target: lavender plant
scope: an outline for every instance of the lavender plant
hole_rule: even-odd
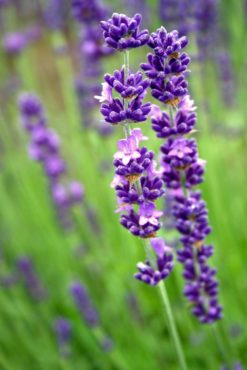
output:
[[[156,106],[152,113],[152,126],[158,137],[167,139],[161,147],[163,174],[162,178],[167,188],[174,191],[173,214],[176,221],[176,228],[182,234],[181,241],[183,248],[178,251],[178,259],[184,266],[184,277],[186,281],[184,293],[192,306],[192,313],[203,323],[211,323],[221,318],[222,309],[218,302],[217,296],[218,290],[218,284],[215,278],[216,270],[207,265],[207,260],[213,253],[213,246],[205,244],[205,238],[211,231],[208,222],[206,205],[199,191],[195,191],[194,187],[203,181],[205,162],[199,158],[196,140],[187,136],[194,132],[196,121],[195,107],[188,94],[188,85],[186,78],[188,72],[187,67],[190,61],[188,54],[182,51],[187,44],[187,39],[178,35],[177,31],[168,32],[162,27],[152,34],[148,44],[153,51],[148,56],[148,62],[143,64],[142,67],[149,79],[152,96],[169,108],[169,114],[162,111]]]
[[[149,86],[149,81],[143,77],[139,70],[133,74],[129,69],[129,50],[148,44],[150,38],[147,30],[140,30],[141,14],[136,14],[132,19],[123,14],[114,13],[109,20],[101,22],[104,37],[107,45],[124,53],[124,65],[119,71],[115,71],[113,75],[105,74],[102,95],[98,98],[101,102],[101,112],[106,121],[116,126],[121,125],[124,131],[125,137],[117,142],[118,150],[114,156],[115,177],[112,184],[116,191],[118,202],[117,212],[121,213],[120,222],[130,233],[143,239],[144,241],[147,258],[146,262],[141,262],[137,264],[138,271],[135,275],[136,279],[152,286],[158,285],[167,313],[173,338],[182,370],[187,368],[168,298],[163,282],[170,274],[173,268],[173,259],[171,248],[167,246],[162,238],[156,236],[161,226],[160,219],[163,213],[157,209],[156,202],[164,193],[161,175],[156,169],[156,163],[154,159],[154,153],[145,147],[140,147],[140,143],[148,138],[142,134],[141,128],[131,128],[131,124],[145,122],[151,110],[151,104],[143,102]],[[179,51],[181,47],[179,43],[173,52]],[[117,93],[119,97],[115,97]]]
[[[84,193],[83,185],[76,181],[66,182],[63,178],[67,171],[65,161],[61,156],[59,148],[60,144],[59,139],[55,132],[47,127],[46,120],[42,105],[40,101],[35,95],[29,94],[24,94],[20,96],[19,102],[19,106],[21,114],[22,124],[24,128],[31,136],[31,142],[29,146],[29,154],[32,159],[40,162],[47,177],[51,195],[60,222],[64,229],[71,227],[71,216],[70,211],[74,205],[79,204],[83,201]]]

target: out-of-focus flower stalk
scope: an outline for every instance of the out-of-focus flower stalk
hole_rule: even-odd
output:
[[[29,153],[31,158],[41,163],[48,180],[52,200],[53,200],[58,218],[62,227],[66,230],[72,226],[71,209],[77,204],[81,204],[84,197],[84,190],[82,185],[76,181],[67,182],[64,177],[67,171],[66,164],[60,153],[60,142],[58,137],[55,132],[47,127],[45,116],[42,105],[38,98],[34,95],[30,94],[22,94],[19,100],[19,105],[21,114],[22,124],[26,131],[30,134],[31,142],[29,146]]]

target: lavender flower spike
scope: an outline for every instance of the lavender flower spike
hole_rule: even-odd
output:
[[[71,294],[73,298],[79,312],[82,316],[86,323],[91,327],[95,327],[99,325],[99,319],[98,314],[94,307],[93,307],[89,296],[86,287],[82,284],[80,282],[76,281],[76,282],[72,283],[70,287]]]
[[[197,145],[195,139],[189,139],[186,135],[193,132],[196,122],[195,108],[188,94],[188,85],[186,80],[187,72],[187,66],[190,60],[186,53],[180,51],[187,45],[187,38],[179,38],[177,31],[173,31],[168,34],[165,29],[161,28],[151,35],[149,45],[154,51],[148,55],[148,63],[143,64],[142,67],[150,81],[152,96],[162,103],[163,107],[171,105],[169,113],[164,112],[158,107],[152,107],[151,114],[152,127],[156,133],[157,137],[166,139],[165,143],[161,146],[163,174],[162,179],[169,190],[175,189],[172,202],[172,212],[176,228],[181,236],[182,249],[178,250],[178,259],[184,266],[184,275],[185,283],[184,294],[192,306],[192,313],[203,323],[212,323],[222,317],[222,308],[218,302],[218,283],[215,278],[216,270],[207,265],[207,261],[213,252],[212,246],[206,245],[205,238],[211,231],[208,221],[206,205],[201,197],[201,193],[192,189],[203,181],[205,162],[199,158]]]
[[[157,61],[158,56],[151,57],[148,64],[143,67],[149,80],[143,78],[142,73],[131,73],[129,67],[129,52],[124,52],[124,67],[119,71],[115,71],[113,75],[105,74],[105,81],[108,85],[103,85],[101,112],[107,122],[114,124],[122,123],[125,137],[118,142],[118,150],[114,156],[115,177],[111,185],[116,191],[118,207],[116,212],[120,214],[120,224],[135,236],[146,239],[145,246],[147,261],[138,263],[135,278],[152,286],[158,285],[165,306],[169,316],[171,329],[179,360],[182,369],[187,370],[183,352],[172,314],[165,287],[161,282],[170,275],[173,267],[173,257],[163,240],[157,237],[157,233],[161,226],[160,218],[164,213],[157,209],[156,201],[164,195],[162,176],[161,172],[156,170],[156,163],[154,159],[154,153],[145,147],[140,147],[140,143],[144,138],[141,130],[136,128],[132,130],[130,125],[135,122],[145,122],[151,110],[151,104],[142,102],[150,85],[154,97],[159,94],[159,100],[170,103],[174,105],[180,103],[181,97],[187,93],[187,83],[184,76],[188,62],[186,55],[180,57],[179,52],[185,45],[184,40],[174,37],[174,52],[165,73],[158,74],[163,65]],[[139,31],[141,16],[137,14],[132,18],[119,14],[113,14],[112,18],[105,22],[101,22],[104,37],[107,44],[118,51],[134,48],[147,44],[150,40],[148,31]],[[112,92],[113,90],[121,96],[116,99]],[[192,153],[186,153],[193,158],[194,151],[191,144]],[[177,76],[169,76],[177,72]],[[178,59],[177,63],[173,59]]]
[[[21,257],[17,262],[17,265],[20,272],[21,276],[23,279],[27,290],[31,297],[36,300],[40,301],[47,297],[47,293],[40,281],[34,270],[33,264],[32,263],[29,258],[25,257]]]
[[[69,354],[69,342],[71,338],[71,326],[69,321],[61,317],[60,317],[55,320],[54,327],[54,329],[56,333],[59,349],[61,356],[67,357]]]
[[[67,183],[64,179],[67,169],[66,164],[60,153],[60,140],[54,131],[48,128],[45,117],[42,105],[39,99],[35,95],[24,93],[19,97],[19,107],[21,115],[21,123],[25,130],[30,134],[31,140],[28,151],[31,158],[41,163],[48,180],[51,196],[54,203],[61,226],[65,229],[69,228],[72,224],[71,217],[69,210],[72,206],[82,202],[84,194],[84,190],[82,185],[75,181]]]

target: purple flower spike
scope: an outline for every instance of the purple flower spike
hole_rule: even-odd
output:
[[[71,326],[69,321],[63,318],[57,318],[54,325],[54,329],[57,337],[57,341],[58,343],[59,349],[61,356],[67,357],[69,354],[69,348],[68,348],[71,337]]]
[[[192,306],[192,313],[203,323],[212,323],[222,317],[222,307],[218,304],[217,292],[218,284],[215,278],[216,271],[207,265],[207,260],[212,254],[212,246],[205,246],[205,238],[212,231],[208,223],[206,204],[202,201],[200,192],[192,191],[194,187],[203,181],[205,162],[199,158],[197,145],[195,139],[188,139],[185,135],[193,132],[196,122],[196,108],[188,96],[187,69],[190,59],[187,54],[181,51],[187,44],[187,37],[179,37],[177,30],[169,33],[162,27],[150,36],[148,45],[153,49],[153,53],[149,54],[147,63],[140,65],[149,79],[152,96],[160,102],[170,105],[169,114],[156,106],[152,106],[151,115],[152,128],[157,133],[157,137],[167,139],[161,147],[162,178],[169,191],[173,193],[170,213],[173,217],[172,224],[181,235],[180,240],[183,247],[178,252],[178,259],[184,266],[184,277],[186,281],[184,293]]]
[[[106,21],[101,21],[101,26],[103,30],[103,34],[105,41],[108,46],[121,51],[127,49],[136,48],[147,44],[149,39],[149,35],[147,30],[140,31],[139,28],[142,18],[140,14],[136,14],[132,19],[123,14],[114,13],[111,18]]]
[[[145,263],[140,262],[137,265],[139,272],[134,275],[136,279],[140,280],[149,285],[154,286],[169,276],[173,268],[173,257],[171,253],[171,248],[166,246],[163,240],[159,238],[152,238],[151,241],[151,245],[154,250],[156,254],[155,270],[153,264],[152,266],[149,260]]]
[[[31,297],[36,300],[40,301],[47,297],[47,293],[40,281],[35,271],[32,263],[29,258],[23,257],[17,261],[17,265],[20,272],[21,276],[23,279],[27,290]]]
[[[82,316],[87,324],[91,327],[95,327],[99,325],[99,318],[97,313],[95,309],[92,305],[90,298],[87,291],[86,287],[79,282],[73,282],[75,283],[71,284],[70,290],[74,300],[75,304],[76,305],[79,312]]]
[[[67,182],[61,179],[66,173],[66,164],[60,153],[60,141],[55,132],[47,127],[42,105],[40,101],[35,95],[29,94],[22,94],[19,100],[19,107],[21,114],[21,121],[23,126],[30,135],[31,139],[29,147],[29,154],[32,159],[40,162],[48,179],[51,196],[55,206],[56,211],[60,224],[65,229],[72,227],[71,216],[69,213],[69,208],[82,201],[84,192],[82,185],[75,181],[72,182],[67,185],[63,183]]]

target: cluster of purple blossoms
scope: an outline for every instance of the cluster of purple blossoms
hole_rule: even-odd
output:
[[[47,127],[43,108],[40,101],[35,95],[29,94],[22,94],[19,101],[22,124],[25,129],[31,136],[31,142],[29,146],[29,154],[32,159],[40,162],[48,179],[52,199],[55,205],[59,220],[64,228],[69,227],[71,222],[69,211],[73,206],[82,202],[84,194],[84,190],[81,184],[76,181],[65,183],[63,178],[66,173],[66,165],[60,153],[60,146],[59,139],[55,132]]]
[[[60,317],[55,320],[54,326],[54,330],[56,334],[59,351],[61,356],[65,357],[69,356],[70,353],[69,344],[71,337],[71,326],[70,322],[67,319]]]
[[[85,127],[94,127],[103,135],[107,135],[111,133],[112,129],[110,125],[105,125],[103,129],[98,124],[93,115],[93,110],[97,104],[93,97],[100,93],[101,88],[98,81],[102,73],[102,59],[112,53],[112,50],[104,45],[103,42],[102,33],[98,22],[105,17],[109,10],[101,4],[99,0],[72,0],[72,12],[75,18],[79,23],[81,27],[80,34],[80,44],[79,48],[81,64],[81,71],[75,82],[75,87],[81,113],[82,122]]]
[[[184,96],[188,93],[188,84],[185,77],[188,71],[187,69],[190,59],[187,54],[181,51],[188,43],[186,36],[179,37],[178,31],[173,31],[168,33],[164,27],[161,27],[156,33],[152,33],[148,42],[149,47],[153,49],[153,53],[149,53],[147,57],[147,63],[141,64],[141,67],[150,81],[151,94],[156,99],[163,103],[169,104],[174,107],[176,107]]]
[[[154,250],[157,256],[156,263],[156,271],[149,260],[144,263],[141,262],[137,264],[137,269],[138,267],[139,272],[135,274],[135,278],[144,282],[152,286],[156,285],[162,280],[169,276],[173,268],[173,258],[170,247],[166,246],[164,240],[160,238],[152,238],[150,242],[151,246]]]
[[[121,71],[115,71],[113,76],[106,74],[105,77],[105,83],[103,83],[102,97],[97,97],[102,104],[101,107],[101,112],[107,122],[114,125],[121,123],[125,125],[127,121],[131,123],[136,122],[145,122],[149,113],[150,113],[151,107],[150,103],[143,103],[149,83],[147,79],[143,79],[141,72],[131,73],[128,72],[128,76],[125,76],[126,71],[122,67]],[[113,98],[112,90],[119,94],[120,98]]]
[[[140,31],[139,27],[142,19],[142,16],[139,14],[134,15],[134,17],[130,18],[123,14],[114,13],[111,18],[106,21],[101,21],[101,26],[103,30],[103,35],[105,39],[106,44],[111,47],[120,51],[125,50],[131,48],[137,48],[146,44],[149,39],[149,35],[148,30],[144,30]]]
[[[97,97],[101,103],[101,112],[106,121],[114,125],[121,124],[124,128],[126,138],[118,141],[118,150],[114,155],[115,177],[111,185],[115,189],[118,201],[118,208],[116,212],[121,213],[120,220],[121,225],[134,235],[146,239],[151,239],[151,253],[155,251],[155,257],[137,265],[138,271],[136,278],[150,285],[156,285],[170,274],[173,266],[172,255],[169,248],[165,246],[163,240],[155,236],[161,225],[160,219],[163,213],[156,208],[155,202],[164,195],[163,184],[160,173],[156,169],[153,152],[144,147],[139,146],[140,142],[147,139],[139,128],[130,129],[130,124],[146,121],[151,109],[151,104],[142,102],[149,86],[148,80],[143,78],[140,72],[133,73],[129,71],[129,67],[126,63],[120,71],[115,71],[113,75],[106,74],[101,97]],[[132,18],[119,14],[113,14],[112,18],[105,22],[101,22],[106,43],[115,49],[129,53],[124,49],[129,49],[144,45],[149,41],[148,31],[140,31],[141,16],[137,14]],[[119,94],[119,98],[112,97],[114,89],[114,95]]]
[[[148,45],[153,49],[153,53],[148,55],[148,63],[141,65],[151,82],[152,94],[157,100],[170,106],[170,115],[154,106],[151,113],[152,126],[158,137],[166,139],[165,143],[161,146],[161,162],[163,169],[162,179],[170,191],[174,191],[172,211],[176,228],[182,236],[180,240],[183,246],[178,252],[178,260],[184,265],[184,277],[186,281],[184,294],[193,306],[192,312],[202,323],[211,323],[221,318],[222,309],[218,302],[218,284],[215,278],[216,271],[207,265],[207,260],[213,253],[212,247],[205,244],[205,238],[211,231],[208,222],[206,204],[202,201],[200,192],[193,191],[194,186],[202,182],[204,173],[205,161],[199,159],[197,146],[195,140],[186,136],[193,132],[196,121],[195,107],[189,97],[185,79],[187,72],[187,68],[190,58],[181,50],[188,44],[185,37],[180,38],[175,30],[169,34],[162,28],[152,35]],[[167,100],[172,90],[168,84],[174,79],[181,79],[186,87],[173,92],[173,96]],[[167,73],[167,66],[172,60],[177,61],[177,68],[172,69]],[[163,90],[157,90],[157,86],[163,86]],[[182,64],[185,59],[186,63]]]

